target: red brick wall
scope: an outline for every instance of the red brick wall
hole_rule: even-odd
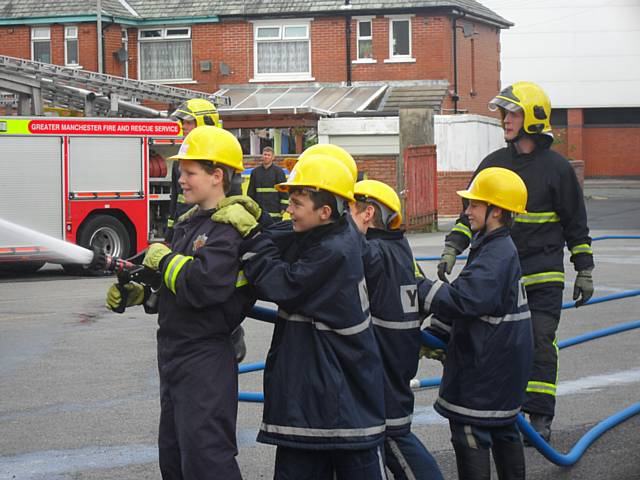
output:
[[[0,28],[0,54],[8,56],[26,59],[31,59],[30,27],[26,26],[7,26]]]
[[[640,127],[636,126],[625,127],[618,126],[614,127],[587,127],[583,129],[585,172],[585,177],[596,176],[640,176]]]
[[[456,191],[466,189],[474,172],[468,171],[463,171],[459,172],[438,172],[438,216],[456,216],[460,214],[462,207],[461,199],[456,193]]]

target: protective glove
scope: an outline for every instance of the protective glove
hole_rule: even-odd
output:
[[[127,293],[126,307],[143,304],[145,297],[145,290],[142,285],[135,283],[128,283],[123,286]],[[108,289],[106,299],[106,307],[111,310],[116,310],[121,305],[122,299],[122,295],[118,284],[113,283]]]
[[[591,298],[594,292],[594,289],[592,275],[592,269],[578,271],[574,285],[573,300],[576,300],[575,306],[576,308],[581,306]]]
[[[233,203],[217,210],[212,216],[211,219],[215,222],[228,224],[234,227],[240,234],[244,238],[249,237],[259,225],[254,215],[247,210],[241,203]]]
[[[456,261],[456,257],[460,252],[459,250],[449,244],[445,244],[444,249],[437,267],[437,273],[440,280],[444,282],[449,283],[449,282],[445,274],[449,274],[451,273]]]
[[[158,271],[161,262],[164,257],[172,252],[171,249],[162,243],[154,243],[148,248],[143,261],[143,265],[147,267],[152,270]]]
[[[422,345],[419,354],[419,358],[424,357],[430,359],[437,360],[444,364],[446,357],[446,352],[444,349],[436,348],[432,348],[426,345]]]
[[[238,204],[242,205],[257,221],[261,218],[262,211],[259,205],[251,197],[243,195],[237,195],[224,198],[219,202],[217,206],[217,210],[221,210],[231,205]]]

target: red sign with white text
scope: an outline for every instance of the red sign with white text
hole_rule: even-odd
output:
[[[58,134],[62,135],[75,134],[100,135],[125,135],[137,136],[141,135],[150,136],[176,136],[180,135],[180,127],[178,123],[168,122],[134,122],[87,120],[89,121],[73,120],[61,120],[39,119],[37,120],[31,120],[28,125],[29,132],[33,134]]]

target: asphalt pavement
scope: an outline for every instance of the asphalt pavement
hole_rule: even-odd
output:
[[[27,277],[0,277],[0,480],[61,480],[158,479],[157,454],[158,384],[155,357],[155,318],[132,308],[120,316],[104,309],[104,294],[112,279],[69,277],[54,265]],[[640,400],[640,329],[565,349],[561,353],[557,415],[550,444],[559,451],[567,453],[586,431],[607,417]],[[640,415],[609,431],[587,450],[582,459],[572,469],[555,466],[530,447],[526,451],[528,479],[599,479],[640,480]],[[601,181],[587,181],[585,191],[593,236],[608,234],[640,235],[640,182]],[[596,297],[640,288],[640,240],[606,240],[594,243]],[[456,479],[455,459],[449,440],[448,424],[432,409],[436,389],[417,390],[413,430],[434,455],[447,479]],[[240,403],[238,419],[239,462],[245,479],[272,479],[275,448],[254,442],[263,407],[256,403]],[[560,340],[640,318],[638,297],[564,311],[559,330]],[[264,360],[270,340],[271,325],[249,319],[245,323],[248,347],[247,363]],[[440,233],[409,236],[416,255],[439,255],[445,231],[451,222],[443,220]],[[241,375],[240,388],[244,391],[261,391],[262,372]],[[418,378],[437,377],[442,369],[436,361],[422,361]],[[435,262],[422,262],[427,275],[435,276]],[[572,290],[573,274],[567,274],[566,301]],[[573,271],[567,259],[566,272]]]

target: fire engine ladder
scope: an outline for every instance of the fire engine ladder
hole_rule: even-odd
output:
[[[78,69],[43,63],[0,55],[0,91],[11,92],[3,98],[6,103],[15,104],[17,96],[18,111],[19,115],[43,115],[43,105],[81,111],[87,116],[113,116],[158,117],[163,115],[160,111],[140,105],[139,101],[146,100],[158,102],[173,106],[191,98],[205,98],[217,104],[228,104],[228,97],[222,97],[198,91],[130,79]]]

